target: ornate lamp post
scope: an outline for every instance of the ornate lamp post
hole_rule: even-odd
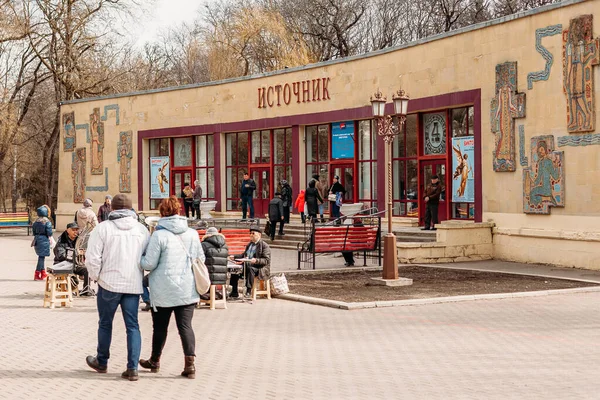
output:
[[[370,100],[374,118],[377,122],[377,132],[378,136],[382,137],[387,146],[387,151],[388,163],[387,168],[388,178],[385,190],[386,191],[388,203],[387,208],[388,232],[384,238],[383,280],[398,280],[398,272],[396,238],[392,230],[392,217],[393,211],[392,188],[392,144],[395,137],[401,132],[406,120],[409,98],[402,89],[393,94],[394,114],[397,118],[397,125],[393,120],[393,115],[385,115],[386,97],[379,91],[372,96]]]

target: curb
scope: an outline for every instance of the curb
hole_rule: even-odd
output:
[[[410,306],[436,304],[480,300],[536,297],[552,295],[593,292],[600,292],[600,286],[593,287],[562,289],[539,291],[491,294],[471,295],[443,297],[424,299],[397,300],[387,301],[361,302],[352,303],[292,294],[286,294],[278,295],[277,298],[281,299],[334,308],[345,310],[352,310],[376,308],[403,306]]]

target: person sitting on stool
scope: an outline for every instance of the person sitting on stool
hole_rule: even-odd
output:
[[[268,280],[270,276],[271,251],[269,245],[261,239],[261,231],[259,226],[254,226],[250,228],[250,242],[247,246],[243,254],[237,255],[230,255],[229,258],[239,264],[243,262],[235,260],[244,258],[250,261],[244,262],[246,281],[246,291],[245,296],[250,297],[251,291],[255,276],[264,281]],[[231,274],[230,283],[232,287],[232,292],[229,297],[237,297],[238,291],[239,274]]]
[[[54,249],[54,265],[64,261],[74,262],[75,248],[79,232],[79,228],[76,222],[71,222],[67,224],[67,228],[60,236]],[[87,268],[84,266],[74,264],[73,273],[78,276],[82,276],[84,280],[84,285],[83,289],[80,293],[81,296],[94,296],[95,294],[93,290],[89,287],[89,276]],[[77,286],[79,282],[73,277],[72,285]]]

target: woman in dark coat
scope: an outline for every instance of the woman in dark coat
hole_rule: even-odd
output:
[[[305,199],[307,208],[306,212],[309,218],[316,218],[318,211],[318,207],[319,203],[323,203],[321,196],[316,188],[316,182],[313,180],[311,180],[308,187],[305,192]]]
[[[32,232],[34,236],[33,242],[32,244],[38,257],[38,260],[34,276],[34,280],[46,280],[47,275],[44,262],[46,257],[50,256],[50,237],[52,237],[52,224],[48,218],[48,207],[44,205],[37,209],[37,213],[38,217],[32,226]]]
[[[346,192],[346,191],[343,185],[339,181],[339,176],[334,176],[333,183],[329,190],[329,194],[334,194],[337,196],[341,192],[342,199]],[[340,211],[340,207],[336,201],[330,201],[331,211],[333,219],[341,217]]]
[[[205,263],[207,267],[212,285],[225,285],[227,280],[227,267],[229,252],[223,235],[218,232],[217,228],[213,227],[209,227],[202,239],[201,244],[206,258]]]

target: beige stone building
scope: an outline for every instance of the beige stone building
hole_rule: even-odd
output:
[[[256,216],[262,216],[281,179],[289,180],[295,197],[315,173],[327,187],[337,175],[345,189],[344,203],[363,203],[365,207],[385,209],[386,149],[373,122],[369,98],[377,89],[389,98],[401,87],[411,96],[406,124],[393,145],[393,173],[394,223],[411,226],[422,225],[425,217],[423,195],[433,173],[439,175],[445,188],[439,206],[438,242],[427,245],[399,245],[400,260],[424,262],[490,258],[600,269],[600,186],[594,181],[600,171],[600,136],[596,114],[600,55],[598,35],[592,19],[600,17],[600,0],[570,0],[402,46],[348,58],[239,79],[69,102],[62,106],[64,127],[61,138],[57,224],[64,225],[87,196],[99,207],[106,194],[129,193],[137,210],[153,211],[163,196],[180,195],[183,183],[199,181],[205,200],[216,201],[216,212],[240,216],[240,186],[244,172],[249,172],[257,184],[253,199]]]

